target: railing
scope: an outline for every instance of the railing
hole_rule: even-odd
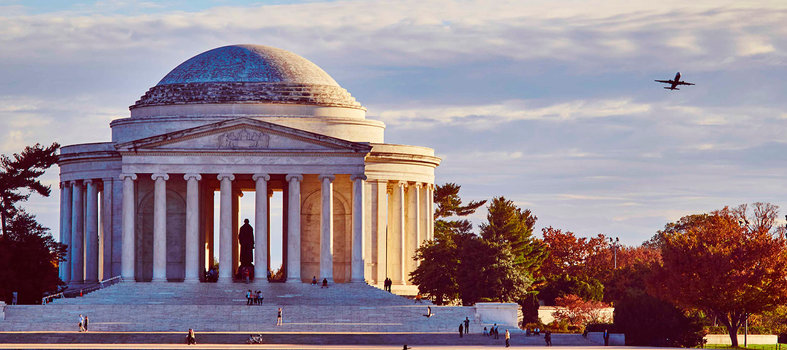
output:
[[[42,305],[45,305],[51,302],[55,299],[59,298],[80,297],[88,293],[105,288],[118,283],[122,281],[121,276],[115,276],[108,279],[100,281],[94,285],[88,286],[78,289],[68,290],[61,292],[49,295],[44,296],[42,299]]]

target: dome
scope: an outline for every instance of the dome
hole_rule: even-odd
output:
[[[134,104],[131,109],[150,106],[194,104],[293,104],[364,109],[359,103],[329,75],[314,63],[294,53],[281,49],[260,45],[231,45],[210,50],[195,56],[179,65],[163,78]]]

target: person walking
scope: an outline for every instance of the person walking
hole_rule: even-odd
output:
[[[466,317],[466,319],[464,321],[464,328],[465,334],[469,334],[469,328],[470,322],[468,317]]]
[[[506,329],[505,334],[505,345],[506,347],[510,347],[510,333],[508,329]]]
[[[84,327],[84,317],[81,313],[79,316],[79,332],[84,332],[85,328]]]
[[[499,339],[499,332],[497,324],[495,323],[493,326],[493,331],[494,339]]]
[[[85,316],[84,321],[84,331],[87,332],[88,332],[89,319],[88,316]]]
[[[247,305],[251,305],[252,304],[252,300],[251,295],[252,291],[249,289],[246,294],[247,304]]]
[[[552,341],[551,332],[550,330],[546,330],[545,332],[544,339],[547,347],[548,346],[552,346]]]
[[[277,317],[277,326],[282,326],[283,322],[283,316],[282,314],[283,312],[281,307],[278,308]]]
[[[261,305],[264,298],[263,297],[261,293],[261,290],[257,290],[256,295],[256,300],[257,304]]]
[[[463,325],[461,322],[458,329],[459,331],[459,337],[462,338],[463,336]]]
[[[187,345],[196,345],[196,339],[195,334],[192,328],[189,328],[187,337],[186,339]]]

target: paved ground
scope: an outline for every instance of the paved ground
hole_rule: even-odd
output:
[[[269,344],[255,345],[239,344],[235,345],[219,344],[198,344],[187,347],[191,349],[301,349],[306,350],[339,349],[382,350],[390,350],[403,349],[399,346],[385,345],[356,345],[352,346],[338,345]],[[0,349],[178,349],[185,348],[185,345],[171,344],[114,344],[110,345],[104,344],[34,344],[0,344]],[[420,346],[408,347],[408,349],[422,350],[431,349],[437,350],[462,349],[472,349],[485,350],[506,348],[502,346],[448,345],[440,346]],[[542,350],[558,348],[566,349],[593,350],[609,349],[609,347],[597,346],[544,347],[538,346],[513,346],[509,349],[525,349]],[[671,348],[622,347],[615,347],[615,349],[643,349],[666,350]]]

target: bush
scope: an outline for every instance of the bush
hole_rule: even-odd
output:
[[[607,330],[611,333],[622,333],[615,324],[611,323],[590,323],[592,324],[588,324],[585,328],[588,332],[604,332],[602,331]]]
[[[696,316],[690,316],[673,305],[655,298],[641,291],[636,291],[629,294],[617,303],[615,311],[614,320],[617,330],[623,332],[626,337],[626,345],[649,346],[689,347],[696,347],[702,344],[705,333],[700,318]]]

